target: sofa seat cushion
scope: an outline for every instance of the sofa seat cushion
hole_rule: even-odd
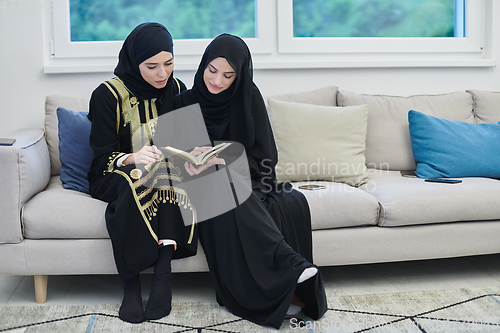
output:
[[[89,195],[77,191],[64,189],[58,176],[52,176],[46,190],[39,193],[29,200],[23,208],[22,215],[22,221],[24,228],[24,237],[30,239],[90,239],[109,238],[107,231],[104,214],[108,203],[93,198]]]
[[[293,188],[303,193],[307,200],[311,211],[311,216],[312,230],[340,228],[345,227],[369,225],[377,225],[379,217],[379,205],[377,199],[372,195],[364,191],[346,184],[327,181],[309,181],[307,182],[293,182]],[[313,184],[324,185],[326,189],[316,190],[311,190],[299,189],[300,185]]]
[[[379,226],[397,226],[464,221],[495,220],[500,219],[500,180],[485,178],[462,178],[462,183],[456,184],[431,183],[419,178],[410,178],[402,177],[399,171],[380,171],[370,172],[368,183],[360,188],[377,197],[381,207]]]

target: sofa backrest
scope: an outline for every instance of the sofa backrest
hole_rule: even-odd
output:
[[[439,95],[422,95],[405,97],[397,96],[371,95],[361,94],[340,90],[337,95],[337,102],[339,106],[347,106],[367,104],[369,109],[366,144],[366,165],[370,168],[375,168],[389,170],[416,170],[416,165],[413,158],[408,119],[408,111],[415,110],[430,115],[451,120],[473,123],[475,120],[473,112],[473,100],[471,94],[465,92],[461,92]]]
[[[330,86],[321,88],[310,91],[286,94],[276,95],[264,97],[265,103],[269,109],[269,99],[274,99],[286,102],[290,102],[308,104],[328,106],[337,106],[337,100],[336,96],[339,89],[335,86]]]
[[[495,92],[476,90],[467,90],[467,92],[471,94],[473,98],[474,104],[474,110],[475,122],[479,124],[484,123],[496,123],[500,122],[500,92]]]
[[[50,95],[46,97],[45,108],[45,118],[44,122],[45,136],[49,150],[51,169],[51,174],[52,176],[60,174],[61,165],[59,157],[58,120],[56,111],[59,106],[76,112],[83,111],[88,111],[89,100],[85,98],[81,98],[57,95]]]
[[[416,166],[413,157],[408,126],[408,111],[413,109],[433,116],[472,123],[500,122],[500,92],[493,92],[478,90],[472,90],[440,95],[421,95],[405,97],[397,96],[373,95],[361,94],[340,90],[335,85],[310,91],[264,97],[266,104],[270,98],[290,102],[331,106],[346,106],[368,104],[370,109],[369,113],[366,146],[366,163],[368,167],[395,170],[415,170]],[[45,134],[50,155],[51,175],[58,175],[60,171],[58,125],[56,110],[59,106],[74,111],[88,111],[88,99],[57,95],[50,95],[46,97],[45,112]]]

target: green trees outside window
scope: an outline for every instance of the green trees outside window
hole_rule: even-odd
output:
[[[463,5],[464,1],[448,0],[293,0],[293,26],[294,37],[452,37],[456,36],[463,37],[463,32],[455,32],[455,5]]]
[[[132,0],[70,0],[71,41],[104,41],[123,40],[138,23],[154,21],[165,25],[175,39],[196,39],[213,38],[224,31],[245,38],[256,38],[256,0]],[[464,37],[463,17],[465,0],[293,0],[293,37]]]
[[[235,34],[243,38],[251,38],[256,37],[255,8],[255,0],[219,0],[215,1],[193,0],[91,0],[70,0],[71,41],[75,42],[82,41],[101,41],[124,40],[133,28],[142,22],[158,22],[165,25],[175,39],[192,39],[213,38],[224,32]]]

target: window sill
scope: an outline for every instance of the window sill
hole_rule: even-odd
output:
[[[254,59],[254,69],[301,69],[354,68],[467,68],[496,67],[496,59],[426,59],[414,60],[410,59],[396,60],[322,60],[315,61],[313,60],[307,61],[287,60],[262,60]],[[113,71],[116,65],[116,59],[104,59],[91,63],[87,63],[73,59],[69,61],[58,61],[52,58],[49,63],[44,66],[44,74],[51,74],[84,73],[108,73]],[[175,71],[197,71],[198,63],[194,61],[177,61],[175,64]]]

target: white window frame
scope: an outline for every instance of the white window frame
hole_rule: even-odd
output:
[[[480,53],[482,49],[481,41],[482,29],[481,25],[482,7],[482,0],[466,0],[466,37],[457,38],[453,37],[443,38],[395,38],[375,37],[371,38],[307,37],[293,37],[293,0],[278,0],[278,52],[283,53],[352,53],[373,53],[377,54],[386,53],[396,54],[401,53]]]
[[[466,37],[460,38],[293,38],[292,0],[256,0],[256,10],[257,38],[244,38],[252,52],[255,69],[324,68],[435,67],[496,67],[496,60],[491,58],[491,46],[487,38],[491,14],[487,10],[493,0],[456,0],[467,2],[466,26]],[[45,73],[69,73],[112,72],[117,62],[117,57],[123,41],[95,42],[70,42],[69,0],[54,0],[54,12],[44,11]],[[210,39],[174,40],[176,70],[196,70],[201,56]]]
[[[70,9],[69,0],[54,0],[53,22],[54,30],[54,57],[59,58],[100,57],[115,57],[118,53],[124,41],[75,42],[71,42],[70,27]],[[269,0],[256,0],[256,38],[246,38],[245,41],[253,53],[271,53],[272,47],[272,39],[263,31],[266,31],[266,23],[270,23],[269,14],[271,11],[269,8],[270,4]],[[191,40],[175,40],[175,55],[201,55],[211,39],[193,39]]]
[[[334,54],[351,53],[357,54],[364,53],[382,54],[387,53],[394,54],[403,53],[478,53],[482,52],[482,29],[481,25],[482,9],[482,0],[466,0],[466,37],[457,38],[453,37],[445,38],[384,38],[380,37],[368,38],[342,38],[334,37],[330,38],[320,37],[293,37],[293,0],[278,0],[278,52],[283,53],[330,53]]]

